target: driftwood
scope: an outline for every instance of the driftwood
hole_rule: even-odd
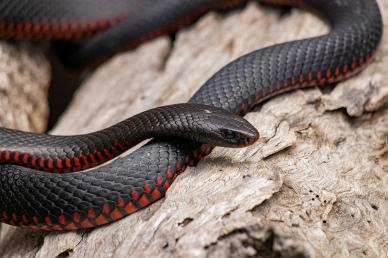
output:
[[[195,168],[178,177],[164,199],[147,208],[113,224],[93,230],[67,233],[43,233],[4,225],[1,232],[0,256],[53,257],[208,257],[276,257],[388,257],[388,251],[388,85],[388,34],[387,32],[376,56],[365,71],[356,77],[332,88],[297,91],[274,98],[246,116],[258,129],[262,136],[258,143],[246,149],[234,149],[218,148]],[[324,23],[311,14],[299,9],[282,15],[278,9],[265,7],[252,3],[245,8],[225,15],[210,13],[188,29],[179,32],[174,43],[168,38],[160,38],[132,52],[118,56],[93,73],[76,94],[73,102],[52,133],[67,134],[87,132],[102,128],[143,110],[159,105],[186,101],[201,84],[222,66],[237,57],[254,49],[280,42],[321,34],[329,30]],[[34,124],[36,114],[24,111],[33,126],[20,128],[41,129]],[[388,32],[388,2],[380,0],[384,15]],[[11,126],[17,126],[18,117],[13,114]],[[7,110],[15,110],[14,106],[8,103]]]

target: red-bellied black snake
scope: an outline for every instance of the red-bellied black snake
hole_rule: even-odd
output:
[[[1,151],[0,159],[4,164],[0,166],[0,220],[9,224],[46,230],[71,230],[94,227],[112,222],[136,211],[162,198],[174,179],[189,166],[193,166],[211,151],[213,145],[211,139],[219,137],[224,143],[237,138],[240,145],[251,144],[257,137],[256,130],[236,117],[229,123],[220,117],[233,113],[240,116],[245,114],[254,106],[269,98],[291,90],[339,82],[360,71],[375,52],[382,35],[382,20],[376,0],[261,0],[266,3],[295,5],[314,10],[323,16],[332,27],[329,33],[322,36],[279,44],[254,51],[243,56],[225,66],[208,80],[190,99],[188,103],[206,105],[201,107],[187,105],[185,119],[179,115],[157,121],[181,124],[185,121],[190,124],[191,115],[197,107],[199,121],[208,115],[223,127],[212,128],[214,133],[210,140],[210,145],[196,142],[196,132],[186,139],[157,138],[134,152],[109,164],[83,172],[65,173],[49,173],[32,169],[34,168],[56,171],[78,170],[87,168],[113,156],[134,143],[121,134],[127,127],[119,124],[104,131],[72,138],[31,134],[5,129],[0,130]],[[97,63],[120,50],[134,47],[145,41],[188,24],[209,10],[217,10],[245,3],[245,0],[170,0],[160,1],[110,0],[5,0],[0,6],[0,34],[4,37],[29,38],[49,38],[59,40],[73,39],[78,40],[71,48],[71,54],[66,54],[65,63],[83,66],[86,62]],[[172,112],[182,112],[167,106],[167,116]],[[146,122],[138,128],[140,132],[147,126]]]

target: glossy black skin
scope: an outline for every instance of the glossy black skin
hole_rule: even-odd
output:
[[[332,26],[331,32],[323,36],[280,44],[255,51],[237,59],[223,68],[207,81],[194,95],[189,102],[219,107],[242,116],[254,106],[271,97],[290,90],[321,84],[334,83],[350,76],[361,69],[377,47],[382,35],[382,21],[376,0],[338,0],[334,1],[310,0],[296,2],[316,11],[324,17]],[[188,141],[156,139],[134,152],[109,164],[83,173],[61,174],[50,174],[10,165],[0,166],[0,206],[3,211],[16,214],[13,220],[2,218],[3,221],[21,226],[41,225],[46,223],[44,218],[49,217],[54,224],[59,222],[58,217],[64,215],[67,221],[74,221],[74,211],[86,220],[88,210],[92,209],[99,214],[103,212],[101,207],[108,202],[112,209],[117,207],[117,199],[124,200],[125,204],[131,203],[139,209],[160,198],[148,193],[158,188],[163,196],[167,188],[160,185],[170,184],[179,173],[183,171],[182,167],[193,165],[210,151],[197,143]],[[26,215],[28,219],[33,216],[39,217],[39,224],[30,220],[24,222],[21,215]],[[267,1],[292,5],[295,1]],[[58,229],[49,226],[44,228],[48,230],[66,230],[65,227]],[[150,202],[142,202],[139,196],[145,197]],[[326,81],[320,80],[320,74],[327,77]],[[291,80],[296,78],[300,81],[294,85]],[[337,69],[342,76],[326,76],[336,74]],[[130,194],[134,191],[139,194],[134,197]],[[93,226],[102,225],[94,222]],[[311,80],[307,79],[311,72]],[[106,223],[116,220],[110,219]],[[127,215],[124,211],[123,216]]]

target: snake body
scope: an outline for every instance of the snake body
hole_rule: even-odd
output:
[[[162,198],[174,179],[189,166],[193,166],[211,152],[212,146],[187,140],[156,139],[126,156],[118,159],[107,165],[95,168],[88,171],[63,174],[48,173],[19,166],[6,164],[0,166],[0,220],[9,224],[46,230],[73,230],[83,228],[89,228],[110,223],[130,214]],[[237,115],[243,115],[258,104],[269,98],[284,92],[311,86],[326,85],[344,80],[362,69],[376,50],[382,35],[382,20],[376,0],[264,0],[260,2],[301,6],[315,11],[325,18],[332,28],[328,34],[322,36],[279,44],[254,51],[243,56],[225,66],[207,81],[190,99],[189,103],[208,105],[226,110]],[[155,17],[155,23],[149,22],[145,26],[147,33],[141,33],[143,18],[136,16],[136,12],[132,13],[133,25],[129,26],[131,35],[144,35],[132,42],[141,42],[150,35],[159,35],[164,31],[159,28],[171,28],[177,18],[181,24],[187,24],[181,19],[180,10],[186,15],[192,13],[191,17],[196,17],[210,9],[203,6],[220,7],[221,1],[201,0],[195,1],[168,0],[164,1],[153,1],[158,8],[165,3],[174,8],[162,7],[164,17]],[[86,41],[83,49],[92,49],[98,44],[93,39],[90,46]],[[160,9],[155,8],[146,12],[158,16]],[[235,5],[246,1],[222,1]],[[118,14],[117,26],[121,26],[122,15]],[[156,26],[158,33],[150,32],[152,25]],[[150,8],[148,1],[144,1],[146,7]],[[98,33],[95,39],[102,37]]]

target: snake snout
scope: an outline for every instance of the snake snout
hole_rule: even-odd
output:
[[[219,123],[223,125],[218,130],[223,142],[222,146],[227,147],[245,147],[250,145],[257,141],[259,134],[255,127],[242,117],[237,116],[233,115],[229,115],[228,117],[224,119],[223,123]]]

